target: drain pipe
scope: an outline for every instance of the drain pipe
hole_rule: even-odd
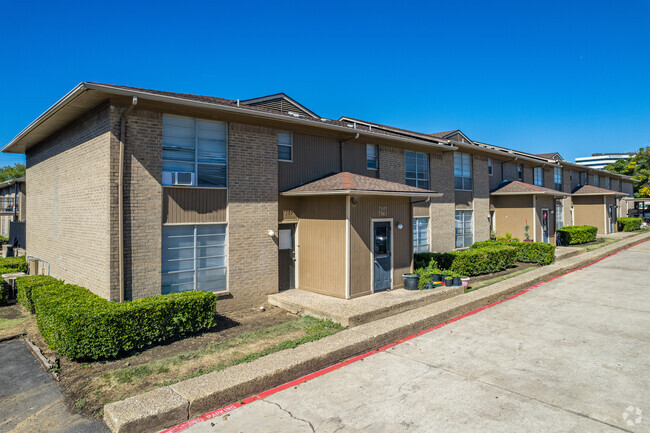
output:
[[[119,271],[119,302],[124,302],[125,298],[124,277],[124,229],[123,225],[124,215],[124,196],[123,189],[124,167],[124,157],[126,137],[126,118],[137,104],[138,101],[137,96],[133,96],[132,103],[124,112],[121,117],[120,122],[119,153],[118,182],[118,249]]]

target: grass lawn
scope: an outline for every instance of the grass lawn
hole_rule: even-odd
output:
[[[20,304],[14,304],[0,307],[0,338],[7,337],[19,334],[27,334],[29,330],[35,330],[36,328],[34,317],[27,312]]]
[[[579,246],[585,248],[586,252],[589,252],[594,250],[611,244],[619,241],[622,239],[610,238],[600,238],[595,242],[588,244]]]
[[[480,281],[474,284],[471,284],[467,292],[482,288],[486,286],[490,285],[521,275],[538,268],[538,266],[532,266],[518,269],[513,269],[512,272]]]

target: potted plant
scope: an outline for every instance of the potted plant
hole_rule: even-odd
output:
[[[461,284],[461,279],[459,274],[454,273],[453,275],[452,273],[453,281],[453,285],[456,286],[460,286]]]
[[[526,223],[525,227],[525,237],[524,242],[533,242],[533,240],[531,240],[529,234],[529,230],[530,226]]]
[[[436,268],[431,270],[432,281],[434,282],[438,282],[441,281],[441,277],[442,271]]]
[[[462,286],[465,291],[468,289],[469,281],[470,281],[470,277],[465,276],[461,276],[460,278]]]
[[[451,287],[453,284],[453,277],[451,276],[446,276],[444,279],[445,286],[447,287]]]
[[[415,273],[408,273],[402,275],[404,283],[404,288],[407,290],[418,290],[418,287],[419,275]]]

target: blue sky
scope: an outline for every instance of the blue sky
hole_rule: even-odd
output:
[[[535,153],[558,151],[568,160],[594,152],[625,151],[650,145],[650,0],[594,1],[495,2],[479,1],[266,2],[64,2],[21,2],[0,0],[0,67],[0,142],[3,146],[35,118],[82,80],[244,99],[283,91],[322,116],[334,118],[345,115],[425,132],[460,128],[472,139]],[[0,165],[24,160],[22,156],[1,154]]]

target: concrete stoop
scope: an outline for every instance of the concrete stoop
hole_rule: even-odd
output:
[[[650,233],[644,233],[596,250],[578,255],[463,295],[451,297],[348,329],[326,338],[266,356],[249,363],[237,365],[221,371],[211,373],[106,405],[104,409],[104,420],[113,432],[128,432],[159,431],[286,382],[293,380],[358,354],[363,353],[435,325],[442,323],[472,310],[503,299],[539,283],[595,261],[638,242],[650,239]]]

